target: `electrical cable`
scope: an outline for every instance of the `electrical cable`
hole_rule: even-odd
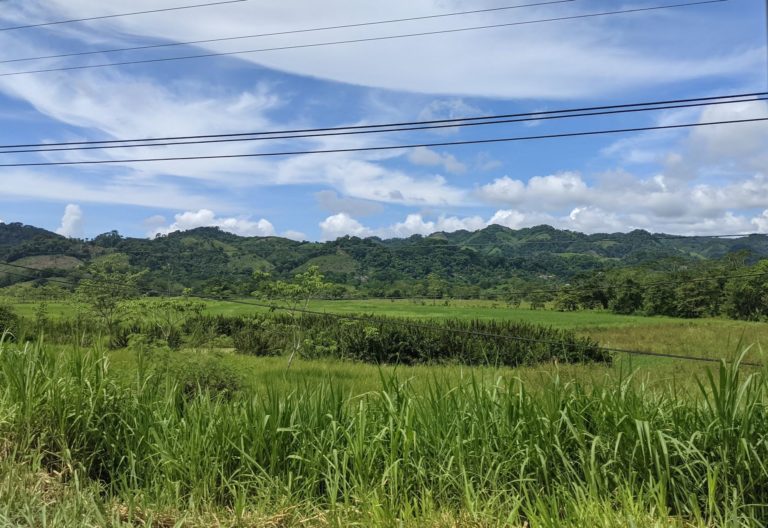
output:
[[[13,163],[0,164],[0,168],[90,165],[120,164],[154,162],[210,160],[292,156],[318,154],[372,152],[430,147],[446,147],[485,144],[491,144],[523,141],[595,136],[661,130],[672,130],[720,125],[762,122],[768,121],[768,117],[672,125],[640,127],[540,135],[445,142],[436,142],[400,145],[368,147],[340,148],[317,150],[304,150],[242,154],[186,156],[105,160],[88,160],[80,161]]]
[[[113,53],[194,45],[257,38],[333,30],[398,23],[413,21],[451,17],[494,12],[516,9],[574,2],[578,0],[552,0],[533,3],[457,12],[376,21],[292,30],[228,37],[149,45],[68,53],[53,55],[14,59],[0,60],[0,64],[74,57],[88,55]]]
[[[592,18],[596,17],[638,13],[684,7],[722,3],[730,0],[702,0],[700,1],[640,8],[594,13],[534,20],[442,30],[364,38],[284,46],[226,52],[215,52],[192,55],[102,63],[0,73],[0,77],[5,77],[55,72],[74,71],[120,66],[163,63],[174,61],[203,59],[217,57],[225,57],[268,52],[333,46],[392,40],[476,31],[545,23]]]
[[[148,14],[193,9],[207,7],[245,2],[250,0],[225,0],[221,1],[175,7],[116,14],[91,17],[47,22],[23,25],[0,28],[0,32],[43,27],[48,26],[83,22],[116,18]],[[5,63],[11,61],[1,61]]]
[[[540,119],[544,116],[610,110],[631,109],[637,107],[642,107],[737,99],[755,100],[755,98],[768,96],[768,92],[754,92],[747,93],[680,99],[610,105],[543,111],[466,117],[446,119],[403,122],[394,122],[381,124],[359,125],[332,127],[278,130],[268,131],[161,137],[129,139],[102,140],[16,144],[0,145],[0,149],[64,146],[133,143],[159,141],[168,141],[270,135],[299,134],[318,132],[329,132],[351,130],[361,130],[436,124],[455,123],[524,117],[533,117]]]
[[[582,113],[514,119],[510,119],[483,121],[475,121],[464,123],[395,128],[366,130],[353,130],[345,132],[332,132],[294,135],[246,137],[235,138],[161,142],[111,145],[58,147],[48,148],[30,148],[11,150],[0,150],[0,154],[36,153],[47,152],[76,151],[158,147],[245,142],[275,140],[298,139],[384,133],[405,132],[451,128],[459,128],[527,122],[565,119],[655,111],[739,103],[768,100],[768,96],[756,98],[674,105]]]

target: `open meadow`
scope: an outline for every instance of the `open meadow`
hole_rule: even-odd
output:
[[[614,315],[609,313],[514,309],[489,302],[319,301],[307,305],[313,311],[442,324],[449,320],[539,324],[595,340],[602,346],[729,360],[722,364],[616,353],[609,361],[573,357],[516,364],[444,362],[407,365],[305,353],[331,347],[326,319],[294,321],[304,327],[302,351],[290,364],[286,354],[241,353],[237,338],[215,337],[170,347],[142,338],[114,348],[94,334],[78,344],[52,332],[69,317],[67,304],[47,304],[52,334],[23,343],[7,338],[0,348],[0,432],[3,443],[0,484],[0,523],[16,526],[511,526],[680,526],[763,526],[768,518],[768,442],[768,370],[731,364],[732,360],[762,361],[758,344],[768,338],[765,324],[711,319],[698,320]],[[255,317],[270,320],[268,311],[243,304],[208,302],[201,312],[208,324],[226,324]],[[31,303],[12,307],[23,318],[31,320],[40,309]]]

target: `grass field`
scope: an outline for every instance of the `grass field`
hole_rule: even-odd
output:
[[[551,367],[495,370],[452,367],[378,368],[368,365],[299,361],[287,372],[284,358],[251,358],[219,353],[186,351],[137,362],[136,350],[105,354],[98,350],[30,346],[22,352],[4,344],[0,354],[0,526],[275,526],[535,527],[628,526],[689,527],[764,526],[768,471],[765,467],[768,387],[764,374],[750,375],[725,367],[701,388],[634,383],[604,367]],[[179,374],[164,368],[186,354],[206,370],[222,362],[245,383],[233,394],[208,379],[205,391],[190,397],[181,390]]]
[[[768,370],[742,369],[671,359],[617,355],[613,366],[542,364],[519,368],[469,367],[457,365],[411,367],[297,359],[289,369],[285,357],[252,357],[217,347],[176,351],[133,348],[110,351],[61,346],[30,346],[23,352],[8,344],[0,345],[0,526],[248,526],[514,527],[758,527],[768,522],[768,471],[762,462],[768,458]],[[619,316],[608,313],[513,310],[487,302],[455,302],[449,306],[398,301],[314,302],[309,309],[344,314],[372,314],[415,318],[511,319],[544,324],[593,336],[606,346],[718,358],[736,358],[739,348],[768,340],[765,324],[717,320],[686,320]],[[253,307],[220,302],[207,305],[209,314],[243,315]],[[66,304],[49,304],[51,317],[68,313]],[[15,311],[32,318],[36,306],[23,303]],[[760,350],[753,346],[748,359],[762,360]]]
[[[753,345],[747,359],[757,362],[761,359],[760,345],[768,344],[768,327],[765,323],[736,321],[724,319],[685,319],[618,315],[604,311],[561,312],[550,310],[513,309],[491,301],[449,301],[448,306],[441,302],[417,302],[405,300],[376,300],[372,301],[313,301],[308,308],[320,312],[354,315],[367,314],[424,319],[475,319],[488,320],[501,319],[534,323],[558,328],[575,330],[579,333],[597,339],[602,346],[662,353],[713,358],[732,358],[741,347]],[[263,308],[220,301],[207,303],[207,312],[211,314],[232,315],[245,315],[257,312],[265,312]],[[667,363],[676,361],[645,357],[634,357],[631,366],[651,366],[661,362]],[[71,307],[66,303],[51,302],[48,306],[51,317],[69,313]],[[14,304],[14,310],[27,317],[33,317],[37,305],[33,303]],[[254,302],[244,298],[245,302]]]

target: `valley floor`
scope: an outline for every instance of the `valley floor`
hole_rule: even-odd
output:
[[[405,367],[297,359],[288,369],[286,357],[262,358],[235,354],[227,349],[203,349],[145,354],[134,349],[110,351],[74,349],[70,346],[32,346],[22,354],[6,343],[0,352],[0,526],[273,526],[582,527],[700,527],[761,526],[766,511],[741,502],[745,492],[761,505],[768,485],[768,470],[759,465],[765,451],[764,426],[768,426],[768,383],[761,369],[720,367],[716,364],[618,353],[612,366],[544,364],[525,368],[473,368],[457,365]],[[523,320],[568,329],[596,338],[602,346],[732,361],[748,345],[747,361],[764,361],[759,344],[768,340],[768,328],[764,323],[619,316],[608,313],[512,309],[490,302],[330,301],[311,303],[310,310],[343,314],[373,313],[401,317]],[[237,398],[181,400],[158,365],[214,365],[243,385]],[[213,314],[247,314],[257,307],[211,302],[206,309]],[[52,318],[67,313],[67,304],[49,304]],[[35,305],[17,305],[16,312],[33,317]],[[708,370],[721,373],[707,381]]]

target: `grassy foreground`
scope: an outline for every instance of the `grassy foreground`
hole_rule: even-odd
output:
[[[324,380],[300,380],[266,385],[263,390],[209,382],[191,392],[184,388],[183,374],[139,353],[131,376],[112,371],[108,354],[95,349],[0,346],[0,525],[11,526],[537,526],[765,526],[768,516],[768,372],[740,370],[737,365],[717,367],[693,392],[648,387],[623,376],[581,383],[551,375],[535,382],[468,375],[451,381],[436,376],[412,385],[408,369],[381,372],[376,387],[344,386]]]

